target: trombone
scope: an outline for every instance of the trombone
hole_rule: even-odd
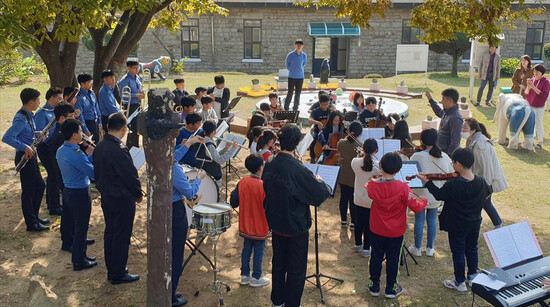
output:
[[[143,70],[143,80],[144,84],[146,81],[147,85],[147,88],[145,92],[143,92],[145,95],[144,100],[146,103],[147,97],[147,92],[150,90],[151,86],[151,81],[152,81],[150,69],[149,70],[148,68]],[[141,101],[140,103],[140,108],[141,106]]]
[[[123,110],[122,110],[126,117],[127,118],[129,117],[131,97],[131,89],[129,86],[125,86],[122,88],[121,99],[121,105]],[[124,110],[124,106],[126,103],[126,107]]]

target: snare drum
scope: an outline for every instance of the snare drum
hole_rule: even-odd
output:
[[[199,189],[197,193],[197,197],[201,197],[197,204],[210,203],[218,203],[220,200],[220,191],[218,186],[214,178],[208,174],[201,182]],[[185,173],[191,183],[195,180],[199,169],[188,165],[182,164],[181,166]],[[188,225],[191,226],[192,218],[192,209],[187,204],[185,205],[188,222]]]
[[[199,231],[203,231],[207,233],[220,233],[226,231],[231,225],[231,211],[232,209],[230,205],[223,203],[213,203],[212,206],[207,206],[210,204],[202,204],[196,205],[193,209],[192,227],[197,229]]]

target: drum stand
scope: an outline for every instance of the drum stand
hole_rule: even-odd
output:
[[[224,304],[223,297],[222,295],[225,287],[225,292],[229,292],[231,290],[229,285],[217,279],[217,273],[220,271],[217,267],[217,261],[218,257],[217,252],[217,247],[218,239],[221,233],[209,233],[214,247],[214,262],[213,264],[214,280],[209,283],[202,288],[196,291],[194,295],[197,297],[202,289],[209,289],[212,293],[217,294],[222,307]]]
[[[190,260],[196,253],[197,252],[205,259],[207,260],[210,265],[214,270],[215,266],[212,262],[199,248],[207,237],[206,235],[203,235],[200,239],[197,244],[195,244],[189,239],[186,240],[186,244],[189,248],[191,251],[191,253],[187,258],[182,267],[182,271],[183,271]]]
[[[318,239],[319,235],[318,228],[317,207],[315,207],[314,211],[315,219],[315,247],[316,269],[316,273],[308,276],[306,276],[306,280],[317,287],[320,291],[321,299],[322,304],[325,304],[325,301],[322,286],[329,282],[330,280],[334,280],[343,283],[345,280],[330,276],[320,273],[319,254],[319,250]],[[329,279],[322,285],[320,278],[323,277]],[[315,283],[308,279],[315,278]]]

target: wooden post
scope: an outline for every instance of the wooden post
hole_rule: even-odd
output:
[[[172,172],[174,157],[175,138],[181,126],[178,114],[174,113],[169,104],[175,95],[167,88],[156,88],[148,91],[149,106],[147,111],[138,115],[138,131],[143,137],[143,142],[147,165],[147,239],[147,306],[171,306],[172,301],[171,288],[171,270],[172,252],[171,248],[172,230],[172,185],[173,181]]]

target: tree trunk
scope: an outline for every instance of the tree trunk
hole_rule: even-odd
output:
[[[453,77],[458,77],[457,68],[458,60],[460,56],[454,55],[453,57],[452,68],[452,72],[451,72]]]
[[[49,41],[45,40],[42,44],[35,47],[34,48],[37,53],[41,58],[48,70],[48,74],[50,78],[50,85],[53,87],[58,87],[63,88],[69,86],[77,86],[75,74],[76,61],[79,42],[69,42],[61,43],[57,40]],[[62,49],[60,52],[60,45]]]

